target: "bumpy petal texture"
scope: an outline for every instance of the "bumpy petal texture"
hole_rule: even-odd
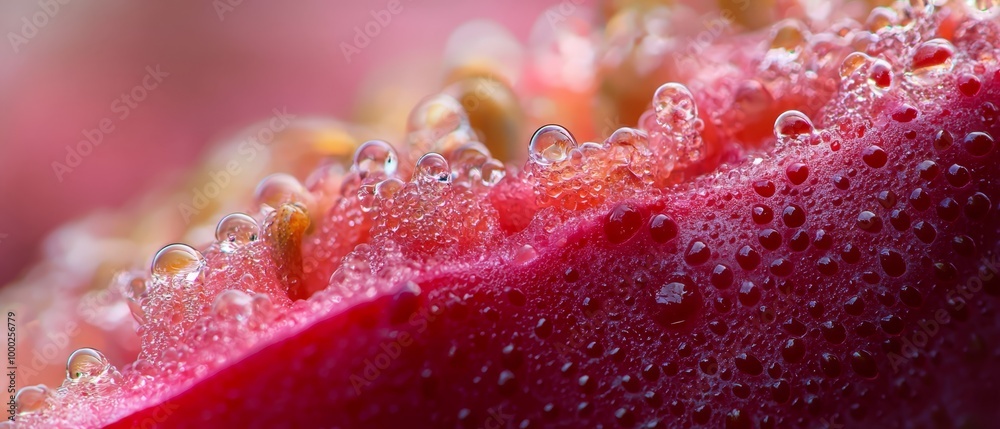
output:
[[[687,62],[661,65],[662,76],[676,78],[648,93],[634,128],[618,128],[601,143],[577,141],[569,128],[545,125],[531,137],[523,169],[501,163],[477,138],[475,110],[447,93],[426,99],[411,115],[406,141],[395,146],[378,140],[362,144],[343,175],[322,169],[303,186],[290,176],[270,175],[259,185],[250,216],[224,218],[216,241],[198,250],[181,244],[162,249],[153,260],[152,272],[121,283],[142,339],[139,360],[119,369],[94,350],[74,353],[61,389],[25,393],[17,427],[464,427],[762,427],[989,427],[1000,415],[992,395],[999,382],[1000,152],[1000,63],[998,7],[915,2],[874,10],[864,24],[785,21],[762,31],[722,37]]]

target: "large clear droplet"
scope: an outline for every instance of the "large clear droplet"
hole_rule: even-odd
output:
[[[258,239],[259,235],[259,227],[256,221],[248,215],[241,213],[232,213],[221,219],[218,224],[215,233],[216,240],[219,242],[221,250],[226,253],[230,253],[247,244]]]
[[[671,127],[690,123],[696,119],[698,114],[696,104],[693,96],[686,86],[678,83],[666,83],[659,87],[656,91],[653,97],[653,106],[656,116],[657,122],[664,126]]]
[[[204,266],[205,262],[203,255],[193,248],[185,244],[175,243],[164,247],[154,256],[151,268],[151,272],[154,278],[163,281],[176,277],[180,277],[188,281],[194,281],[199,275],[201,270]]]
[[[110,363],[102,353],[94,349],[88,348],[82,348],[73,352],[68,359],[66,368],[67,380],[74,382],[98,382],[106,378],[111,367]]]
[[[531,138],[529,146],[529,156],[531,160],[537,164],[544,165],[548,165],[562,162],[567,159],[571,150],[577,147],[576,141],[570,132],[564,128],[558,125],[545,125],[537,130]]]
[[[359,146],[355,153],[353,164],[353,169],[361,175],[362,179],[367,179],[371,178],[379,181],[392,176],[396,173],[398,166],[398,158],[395,150],[389,143],[379,140],[371,140]]]
[[[956,48],[948,41],[940,38],[927,41],[917,47],[911,60],[912,77],[919,82],[926,83],[934,80],[938,77],[943,76],[950,72],[954,66],[953,56]]]
[[[271,209],[275,209],[286,203],[296,203],[307,204],[309,194],[305,187],[294,177],[283,173],[277,173],[268,176],[261,180],[255,191],[255,202],[260,206]]]
[[[473,141],[465,144],[452,151],[449,155],[449,163],[456,181],[477,181],[481,179],[481,169],[484,164],[491,159],[489,151],[482,143]]]
[[[452,179],[451,172],[449,165],[445,158],[439,154],[435,153],[427,153],[419,159],[414,170],[413,177],[417,182],[425,182],[450,183]]]
[[[408,119],[408,139],[417,153],[436,152],[445,153],[468,141],[472,134],[463,131],[469,127],[468,117],[460,102],[449,95],[438,94],[422,100],[413,110]]]
[[[803,113],[795,110],[790,110],[781,114],[776,120],[774,126],[774,132],[777,138],[796,138],[803,135],[811,134],[814,130],[813,122]]]
[[[375,195],[380,199],[385,200],[392,199],[406,184],[397,178],[391,178],[378,183],[375,188]]]
[[[490,186],[497,184],[506,176],[506,167],[501,161],[494,159],[489,159],[481,168],[481,173],[482,181],[485,185]]]
[[[214,314],[223,319],[235,320],[239,322],[244,322],[252,316],[253,308],[253,298],[246,293],[238,290],[226,290],[219,294],[214,301],[212,310]]]
[[[42,410],[48,405],[47,402],[51,395],[50,389],[43,384],[33,386],[29,386],[19,389],[14,397],[14,403],[17,415],[28,415]]]

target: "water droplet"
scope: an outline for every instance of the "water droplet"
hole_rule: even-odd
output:
[[[749,355],[745,353],[741,353],[735,357],[734,362],[738,370],[747,374],[755,376],[756,375],[760,375],[763,371],[763,367],[760,361],[752,355]]]
[[[911,193],[909,197],[909,201],[912,207],[913,207],[918,211],[922,211],[927,209],[930,205],[930,198],[926,191],[921,188],[915,188]]]
[[[944,220],[949,221],[953,221],[957,219],[960,213],[960,209],[958,203],[953,198],[947,197],[940,202],[936,209],[938,216]]]
[[[868,82],[874,90],[885,90],[891,86],[893,74],[892,69],[888,62],[880,59],[874,60],[869,69]]]
[[[408,119],[407,129],[408,133],[407,139],[414,148],[413,152],[418,153],[437,152],[446,153],[465,143],[474,136],[472,132],[465,132],[469,127],[469,119],[461,103],[452,96],[444,94],[436,94],[423,100],[412,110]]]
[[[699,298],[695,289],[692,283],[684,279],[679,281],[675,281],[667,283],[660,287],[654,298],[657,306],[656,312],[654,316],[659,323],[669,326],[679,324],[693,317],[699,306]]]
[[[282,173],[276,173],[263,178],[255,190],[255,201],[257,205],[271,209],[275,209],[286,203],[295,203],[306,204],[308,199],[308,192],[302,184],[294,177],[290,175]]]
[[[949,131],[945,130],[939,130],[935,136],[934,144],[934,148],[939,151],[944,151],[951,147],[953,143],[954,139],[952,135]]]
[[[845,79],[851,78],[856,73],[860,70],[863,70],[863,66],[873,61],[872,57],[860,52],[853,52],[846,56],[843,61],[839,70],[841,77]]]
[[[896,122],[906,123],[910,122],[918,116],[919,112],[916,108],[905,104],[903,104],[894,111],[892,115],[893,120],[898,121]]]
[[[140,301],[129,296],[126,300],[127,305],[133,317],[139,325],[144,325],[146,322],[146,314],[144,310],[141,305]]]
[[[708,246],[708,245],[701,241],[696,240],[691,242],[684,256],[686,262],[690,265],[698,265],[707,261],[711,255],[711,251]]]
[[[483,184],[489,186],[495,185],[501,181],[506,175],[506,167],[501,161],[494,159],[490,159],[483,164],[481,168],[481,175]]]
[[[743,269],[748,271],[756,268],[760,262],[760,255],[756,250],[749,246],[743,246],[737,253],[736,258],[738,263]]]
[[[817,260],[817,270],[823,275],[830,276],[835,274],[838,269],[838,265],[836,261],[829,257],[825,256]]]
[[[873,144],[862,151],[862,159],[870,168],[881,168],[887,163],[888,157],[886,152],[880,147]]]
[[[740,286],[737,296],[741,304],[748,307],[756,305],[761,298],[761,288],[751,281],[744,281]]]
[[[785,169],[786,175],[791,183],[795,185],[802,184],[808,178],[809,172],[808,166],[802,163],[790,163]]]
[[[894,25],[898,20],[898,16],[895,10],[885,7],[875,7],[870,13],[866,21],[866,26],[870,32],[875,33],[884,28]]]
[[[953,187],[960,188],[969,184],[971,180],[971,173],[966,167],[956,164],[950,166],[946,172],[946,179]]]
[[[719,289],[724,289],[729,287],[732,283],[734,279],[734,271],[725,265],[720,264],[715,266],[711,275],[710,280],[713,285],[714,286]]]
[[[48,401],[52,394],[49,388],[43,384],[32,386],[27,386],[19,389],[13,399],[16,411],[19,416],[30,414],[41,411],[48,405]]]
[[[220,247],[223,252],[229,253],[234,251],[240,247],[256,240],[259,235],[259,227],[256,221],[248,215],[241,213],[232,213],[221,219],[218,224],[215,233],[216,240],[220,243]]]
[[[154,256],[151,268],[151,272],[154,278],[161,281],[165,281],[174,277],[180,277],[189,282],[193,282],[200,275],[201,271],[205,264],[205,260],[201,253],[186,244],[174,243],[164,247]]]
[[[789,363],[797,363],[805,356],[805,345],[803,340],[796,338],[792,338],[787,340],[781,352],[785,361]]]
[[[664,243],[677,236],[678,231],[678,227],[675,222],[666,215],[662,214],[654,215],[650,222],[650,231],[653,241],[660,243]]]
[[[931,181],[936,178],[940,171],[939,166],[934,161],[928,160],[920,162],[917,166],[917,172],[921,178],[927,181]]]
[[[990,134],[983,132],[970,132],[964,139],[964,146],[968,153],[972,154],[974,156],[986,156],[992,149],[994,144],[994,140]]]
[[[860,376],[867,379],[872,379],[877,378],[879,372],[875,360],[869,352],[862,350],[852,353],[851,362],[852,369]]]
[[[773,220],[773,210],[769,207],[762,205],[754,205],[751,210],[752,218],[755,223],[761,225],[769,223]]]
[[[413,179],[419,183],[451,183],[452,179],[451,172],[449,165],[445,158],[439,154],[431,152],[424,155],[418,160],[413,173]]]
[[[684,85],[672,82],[661,85],[654,94],[653,99],[653,107],[656,114],[657,122],[661,125],[668,127],[688,124],[695,120],[698,114],[696,104],[693,96],[689,90]]]
[[[558,125],[545,125],[537,130],[532,137],[529,144],[529,158],[535,163],[541,165],[547,165],[560,163],[568,159],[570,151],[578,146],[576,141],[570,132],[564,128]]]
[[[776,137],[789,139],[798,137],[802,135],[813,133],[814,129],[813,123],[804,113],[794,110],[790,110],[781,114],[776,120],[774,126],[774,133]]]
[[[967,97],[972,97],[979,93],[982,84],[979,78],[974,75],[966,73],[960,76],[957,83],[960,92]]]
[[[977,220],[985,218],[991,208],[992,204],[988,196],[987,196],[981,192],[977,192],[967,199],[965,209],[965,213],[968,218],[973,220]]]
[[[773,196],[776,190],[775,184],[770,181],[765,180],[754,182],[752,186],[755,192],[759,195],[766,198]]]
[[[391,199],[405,186],[405,183],[396,178],[391,178],[378,183],[375,188],[375,195],[379,198],[384,200]]]
[[[214,301],[212,308],[214,314],[223,319],[229,319],[244,322],[252,316],[253,308],[253,300],[251,296],[239,290],[225,290],[218,295]]]
[[[807,31],[804,25],[800,21],[792,19],[788,19],[774,24],[771,45],[771,49],[779,49],[791,52],[799,50],[805,45],[807,36]]]
[[[931,243],[935,240],[936,236],[936,231],[934,227],[930,224],[924,221],[919,221],[913,225],[913,231],[915,236],[921,241],[925,243]]]
[[[110,363],[102,353],[94,349],[88,348],[82,348],[73,352],[67,360],[66,368],[67,380],[74,382],[97,382],[105,379],[111,367]]]
[[[870,211],[862,211],[857,218],[857,224],[859,228],[865,231],[875,233],[881,231],[882,227],[882,220],[877,215]]]
[[[481,142],[473,141],[460,146],[449,153],[448,161],[452,169],[453,176],[457,181],[470,180],[479,181],[482,177],[481,168],[487,161],[491,159],[489,151]]]
[[[820,330],[824,338],[829,342],[833,344],[839,344],[845,341],[847,334],[844,326],[836,322],[828,321],[820,324]]]
[[[890,249],[882,249],[879,254],[879,261],[885,273],[892,277],[899,277],[906,273],[906,264],[904,259],[900,253]]]
[[[827,377],[834,378],[839,376],[841,372],[840,360],[835,355],[828,353],[823,353],[820,358],[820,367],[822,371]]]
[[[516,252],[514,256],[514,262],[518,264],[523,265],[527,264],[533,261],[538,257],[538,252],[530,245],[526,244],[519,248]]]
[[[758,239],[761,244],[765,249],[772,250],[778,249],[781,245],[781,235],[775,230],[770,228],[762,230],[758,233]]]
[[[952,58],[954,54],[954,46],[948,41],[940,38],[927,41],[917,47],[911,61],[911,68],[915,76],[925,78],[930,75],[952,71],[951,70],[953,66]]]
[[[782,219],[785,225],[791,228],[796,228],[802,226],[805,222],[805,211],[797,205],[791,204],[783,209],[782,214]]]
[[[363,181],[372,181],[377,182],[394,176],[398,167],[398,158],[395,150],[389,143],[379,140],[371,140],[362,144],[355,152],[352,169],[360,175]]]
[[[632,237],[642,225],[643,221],[642,215],[635,208],[628,204],[620,204],[613,209],[607,216],[605,220],[605,232],[610,242],[615,243],[621,243]]]

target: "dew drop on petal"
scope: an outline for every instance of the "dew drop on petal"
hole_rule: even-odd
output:
[[[218,295],[214,301],[212,309],[213,313],[220,318],[244,322],[250,317],[253,311],[253,298],[244,292],[237,290],[225,290]]]
[[[395,150],[389,143],[379,140],[372,140],[364,143],[356,149],[352,166],[352,170],[358,173],[363,180],[373,178],[377,181],[394,175],[398,166],[398,158]]]
[[[558,125],[545,125],[537,130],[531,138],[529,146],[529,158],[535,163],[541,165],[547,165],[559,163],[568,159],[570,151],[577,147],[577,143],[569,131]]]
[[[229,253],[234,251],[240,247],[258,239],[259,235],[259,227],[256,221],[248,215],[241,213],[232,213],[221,219],[218,224],[215,233],[216,240],[220,243],[220,247],[223,252]]]
[[[653,99],[653,106],[657,120],[661,125],[668,126],[673,126],[677,124],[686,124],[691,122],[698,116],[697,107],[693,96],[689,90],[684,85],[672,82],[661,85],[654,94]]]
[[[418,160],[413,173],[413,180],[419,182],[426,182],[449,183],[452,181],[451,171],[448,163],[442,155],[435,153],[427,153]]]
[[[697,292],[694,287],[690,282],[682,281],[672,281],[662,285],[655,294],[654,301],[656,305],[654,316],[657,322],[667,326],[676,325],[684,322],[694,316],[700,303]]]
[[[489,186],[498,184],[506,175],[506,166],[500,161],[495,159],[491,159],[485,162],[481,168],[481,179],[484,184]]]
[[[254,200],[258,206],[274,209],[279,207],[285,203],[306,203],[308,199],[308,192],[304,186],[294,177],[290,175],[282,173],[276,173],[263,178],[255,189]]]
[[[154,256],[150,271],[155,279],[164,280],[174,277],[181,277],[188,281],[194,281],[198,276],[205,263],[203,255],[193,248],[185,244],[175,243],[164,247]]]
[[[17,415],[25,415],[37,412],[43,410],[47,405],[47,400],[51,397],[52,393],[48,387],[43,384],[32,386],[27,386],[19,389],[13,399]]]
[[[514,258],[514,262],[518,264],[523,265],[527,264],[535,260],[538,255],[536,251],[532,245],[525,244],[515,252]]]
[[[82,348],[73,352],[67,360],[66,369],[67,380],[74,382],[83,382],[88,381],[92,382],[99,381],[106,376],[111,368],[110,364],[104,355],[100,352],[94,349],[88,348]]]
[[[804,113],[794,110],[790,110],[781,114],[776,120],[774,126],[774,132],[776,137],[781,138],[794,138],[806,134],[810,134],[815,130],[812,122]]]
[[[406,184],[399,179],[395,178],[391,178],[378,183],[375,187],[375,195],[379,198],[385,200],[392,199]]]
[[[922,82],[951,71],[953,67],[953,62],[952,58],[954,54],[955,48],[949,41],[940,38],[927,41],[917,47],[911,60],[911,65],[912,75]]]

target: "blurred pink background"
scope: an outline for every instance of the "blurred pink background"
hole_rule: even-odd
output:
[[[346,62],[339,44],[352,41],[356,29],[372,19],[370,11],[386,9],[388,0],[333,2],[314,0],[286,3],[239,0],[153,2],[54,0],[16,0],[0,4],[0,29],[5,35],[0,51],[0,238],[0,285],[10,282],[37,257],[39,243],[55,226],[99,207],[117,207],[151,187],[178,179],[180,170],[193,164],[207,145],[269,115],[274,107],[286,107],[290,113],[351,119],[365,80],[376,70],[385,70],[390,64],[417,63],[414,67],[391,67],[400,79],[427,85],[426,92],[436,91],[442,77],[439,65],[449,33],[469,19],[488,18],[499,23],[524,42],[536,18],[558,0],[479,0],[472,2],[429,0],[399,0],[402,8],[368,45]],[[83,139],[83,130],[97,129],[106,117],[115,127],[93,151],[59,181],[51,163],[67,163],[67,148]],[[121,119],[126,105],[115,100],[142,83],[148,65],[169,74]],[[36,16],[41,25],[33,35],[24,22]]]

